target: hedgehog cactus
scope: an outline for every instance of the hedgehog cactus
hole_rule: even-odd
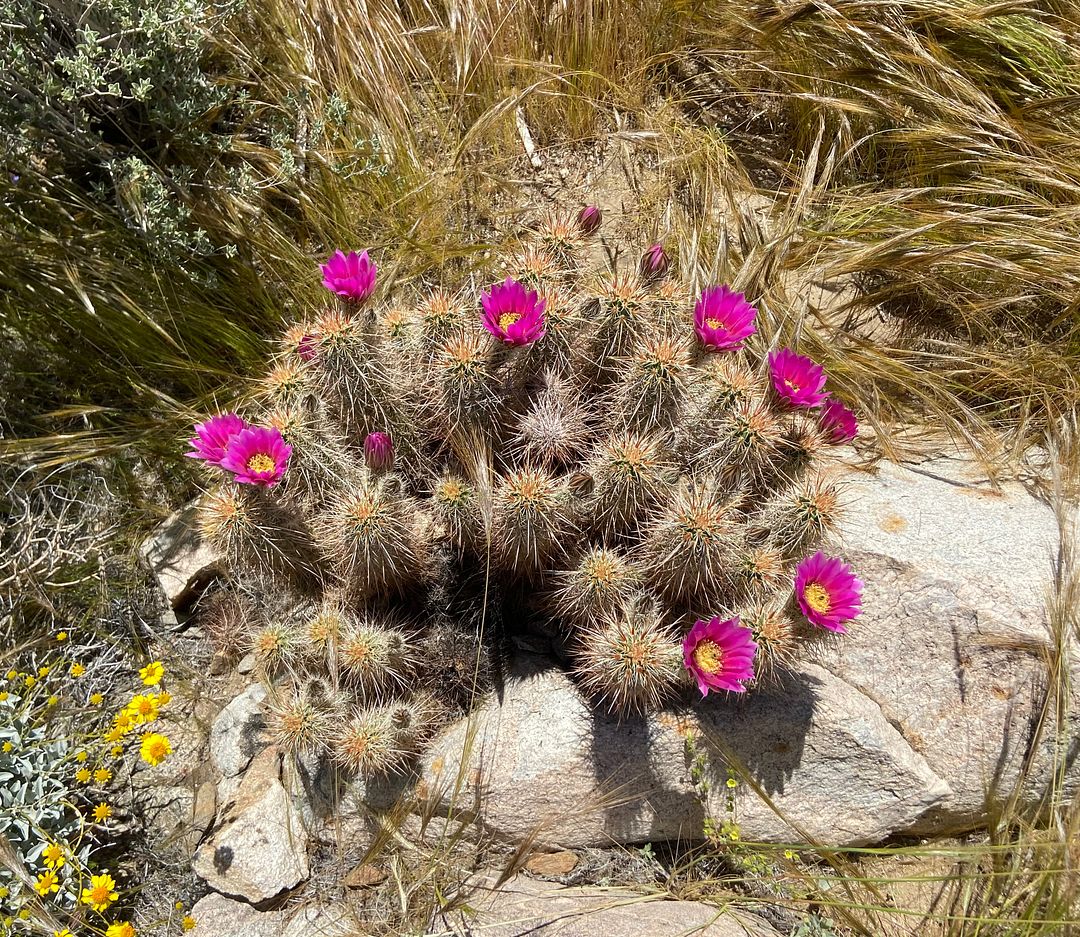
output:
[[[702,694],[751,691],[795,663],[816,641],[837,638],[859,610],[862,584],[834,551],[842,504],[841,485],[820,470],[824,454],[857,432],[852,410],[830,395],[821,365],[789,348],[768,347],[768,326],[745,296],[720,283],[695,295],[671,275],[669,258],[659,244],[646,250],[638,270],[587,271],[585,245],[602,227],[598,208],[543,219],[495,265],[483,288],[437,289],[376,303],[376,266],[366,254],[337,252],[322,268],[332,304],[287,331],[280,356],[254,391],[248,419],[229,413],[198,423],[190,452],[215,479],[201,506],[203,531],[226,555],[236,599],[255,608],[241,615],[261,671],[274,686],[272,724],[284,749],[326,754],[350,772],[399,770],[488,671],[476,654],[493,654],[506,627],[544,632],[573,669],[580,689],[597,706],[620,715],[645,712]]]

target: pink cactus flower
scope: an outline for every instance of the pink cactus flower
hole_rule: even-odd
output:
[[[586,235],[591,235],[599,228],[602,222],[602,213],[599,207],[595,205],[587,205],[581,209],[578,215],[578,223],[580,231]]]
[[[377,265],[370,259],[366,250],[359,255],[353,250],[347,255],[338,249],[321,268],[323,275],[323,285],[347,302],[360,303],[372,293],[376,284]]]
[[[278,482],[284,474],[293,448],[286,444],[279,430],[271,427],[247,427],[233,437],[220,464],[222,468],[234,473],[236,482],[270,487]]]
[[[386,432],[372,432],[366,436],[363,445],[366,463],[372,471],[387,470],[393,466],[394,458],[394,452],[391,437]]]
[[[804,559],[796,566],[795,595],[801,611],[812,624],[839,633],[847,633],[843,623],[860,615],[862,592],[864,583],[854,575],[851,567],[839,558],[827,556],[820,551]]]
[[[754,678],[753,662],[757,647],[750,630],[740,624],[740,620],[738,616],[723,621],[717,616],[708,621],[698,620],[684,639],[683,648],[685,666],[694,676],[704,698],[711,689],[741,693],[746,691],[743,682]]]
[[[644,253],[641,259],[639,270],[642,277],[649,280],[662,278],[667,272],[670,265],[669,258],[661,243],[653,243]]]
[[[503,283],[493,285],[488,292],[482,293],[483,323],[488,332],[504,343],[519,346],[527,345],[543,337],[545,333],[544,315],[545,301],[534,291],[527,292],[521,283],[508,277]]]
[[[822,367],[807,357],[798,355],[790,349],[784,348],[769,354],[772,385],[778,396],[792,407],[812,408],[821,405],[829,395],[823,389],[826,379],[826,375]]]
[[[829,397],[825,402],[820,413],[820,423],[828,438],[829,443],[835,445],[843,444],[854,440],[858,431],[858,424],[854,413],[838,399]]]
[[[758,311],[746,301],[744,294],[734,292],[726,285],[707,287],[694,307],[694,331],[707,351],[715,352],[741,349],[745,339],[756,332],[754,321]]]
[[[196,435],[189,441],[193,451],[185,452],[186,457],[198,459],[214,465],[220,465],[230,442],[238,433],[247,428],[247,423],[235,413],[220,414],[194,426]]]
[[[317,336],[307,333],[302,336],[297,344],[296,349],[298,355],[303,361],[307,362],[315,359],[318,342]]]

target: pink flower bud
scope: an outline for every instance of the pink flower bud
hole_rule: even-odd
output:
[[[670,261],[661,243],[655,243],[646,250],[641,258],[640,270],[641,276],[646,279],[658,279],[663,277],[669,269]]]
[[[316,357],[317,341],[316,335],[310,334],[304,334],[297,344],[297,354],[305,362],[310,361]]]
[[[393,446],[390,436],[384,432],[372,432],[364,439],[364,451],[366,463],[371,470],[375,471],[388,470],[393,466],[394,458]]]
[[[599,207],[595,205],[588,205],[580,210],[578,217],[578,222],[581,232],[586,235],[591,235],[600,227],[602,220],[602,213]]]

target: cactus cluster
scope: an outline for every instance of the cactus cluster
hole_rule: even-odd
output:
[[[651,245],[634,271],[593,269],[601,212],[591,205],[579,214],[541,218],[498,263],[494,284],[482,291],[434,286],[376,301],[376,266],[368,255],[338,252],[321,268],[332,303],[287,331],[273,367],[249,398],[244,419],[227,413],[198,424],[191,454],[205,463],[215,482],[202,501],[202,532],[229,559],[233,596],[217,605],[241,633],[273,689],[273,723],[285,749],[323,753],[354,772],[399,768],[483,677],[486,645],[510,622],[552,638],[588,698],[618,715],[656,710],[688,692],[752,690],[857,614],[862,585],[831,549],[841,510],[841,491],[820,465],[827,449],[855,437],[852,411],[826,391],[822,367],[789,349],[767,349],[755,307],[727,286],[711,286],[695,297],[675,276],[663,245]]]

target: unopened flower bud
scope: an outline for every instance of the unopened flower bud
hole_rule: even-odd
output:
[[[590,204],[581,209],[578,218],[579,227],[582,233],[586,235],[591,235],[598,229],[602,221],[602,212],[598,206]]]
[[[667,272],[670,265],[669,259],[661,243],[655,243],[644,252],[641,260],[640,271],[642,277],[646,279],[661,279]]]
[[[365,460],[369,468],[375,471],[386,470],[392,467],[394,459],[393,445],[390,436],[384,432],[372,432],[364,439],[364,448]]]

